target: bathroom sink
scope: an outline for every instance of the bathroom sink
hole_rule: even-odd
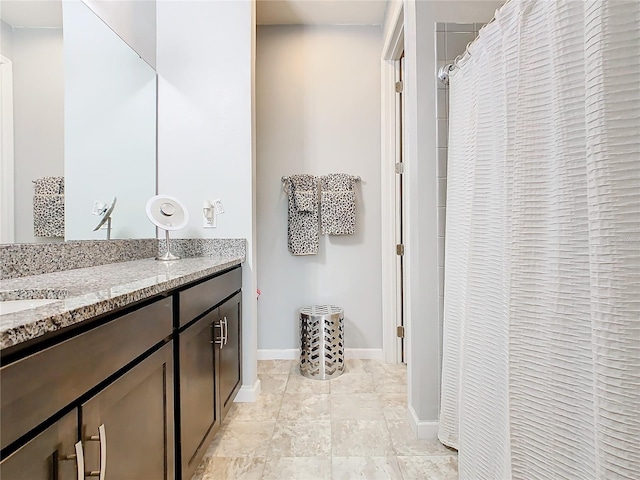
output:
[[[68,291],[57,289],[23,289],[21,290],[0,291],[0,315],[3,315],[29,309],[56,302],[67,297]]]
[[[35,308],[46,304],[53,303],[59,301],[58,299],[29,299],[25,300],[16,300],[0,301],[0,315],[3,315],[13,313],[24,310]]]

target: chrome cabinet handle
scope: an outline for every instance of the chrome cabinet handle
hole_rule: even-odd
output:
[[[67,460],[76,460],[77,476],[77,480],[85,480],[85,478],[83,446],[81,440],[74,445],[75,449],[75,454],[70,454],[66,456],[61,457],[58,459],[64,461]]]
[[[215,326],[220,327],[220,335],[219,339],[214,342],[211,342],[220,345],[220,349],[222,349],[224,345],[225,341],[225,336],[224,329],[223,320],[219,320],[219,324]]]
[[[76,454],[75,454],[77,470],[77,480],[85,480],[85,466],[84,461],[83,446],[81,440],[75,444],[75,448]]]
[[[226,316],[225,316],[223,320],[224,326],[224,345],[226,345],[228,341],[228,324]]]
[[[106,430],[104,424],[99,426],[98,432],[98,436],[93,436],[89,437],[89,441],[100,441],[100,468],[98,471],[94,471],[86,472],[85,475],[91,477],[99,477],[99,480],[105,480],[106,473],[107,457]]]

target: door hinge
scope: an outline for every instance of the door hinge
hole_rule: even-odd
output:
[[[397,337],[400,338],[405,338],[405,330],[404,326],[397,326]]]
[[[397,244],[396,247],[396,253],[399,257],[400,256],[404,255],[405,251],[405,249],[404,244]]]
[[[396,93],[402,93],[403,91],[403,82],[401,81],[397,81],[395,84],[395,89]]]
[[[400,162],[395,164],[395,172],[398,174],[404,174],[404,162]]]

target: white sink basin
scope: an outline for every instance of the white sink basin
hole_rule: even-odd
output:
[[[52,289],[25,289],[21,290],[4,290],[0,291],[0,315],[4,315],[38,307],[44,305],[58,301],[67,297],[68,292],[66,290]]]
[[[59,301],[58,299],[28,299],[24,300],[16,300],[0,301],[0,315],[3,315],[13,313],[20,311],[38,307],[40,306]]]

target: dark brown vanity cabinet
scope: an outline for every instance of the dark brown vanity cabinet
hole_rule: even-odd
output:
[[[136,480],[143,479],[174,480],[173,463],[174,450],[173,443],[173,353],[171,344],[167,344],[81,405],[81,435],[84,440],[84,462],[86,471],[93,472],[106,468],[106,480]]]
[[[110,480],[124,480],[146,478],[174,480],[173,378],[172,317],[172,299],[164,298],[128,313],[106,319],[94,328],[2,366],[0,377],[2,388],[0,421],[2,452],[0,463],[0,478],[4,480],[72,480],[95,477]]]
[[[179,292],[180,317],[178,323],[182,327],[178,335],[179,366],[180,432],[178,440],[181,460],[181,479],[189,480],[200,463],[208,447],[220,426],[222,420],[231,406],[241,384],[241,269],[237,268]]]
[[[72,411],[56,422],[8,457],[3,459],[0,465],[0,479],[15,480],[73,480],[77,479],[76,459],[67,457],[75,454],[74,446],[77,442],[78,429],[77,424],[77,411]]]
[[[238,266],[193,285],[168,292],[142,305],[88,320],[73,333],[64,334],[9,355],[4,352],[0,369],[0,480],[73,480],[95,478],[102,480],[190,480],[241,386],[241,270]]]
[[[216,357],[214,349],[214,324],[217,319],[217,310],[208,314],[179,334],[180,381],[179,386],[180,408],[180,446],[182,470],[182,478],[190,479],[211,440],[220,426],[220,414],[217,405],[217,386]]]
[[[223,418],[231,407],[234,399],[241,386],[242,351],[241,346],[242,337],[241,332],[241,294],[237,293],[219,307],[219,314],[224,330],[222,338],[217,343],[219,359],[219,402]]]

